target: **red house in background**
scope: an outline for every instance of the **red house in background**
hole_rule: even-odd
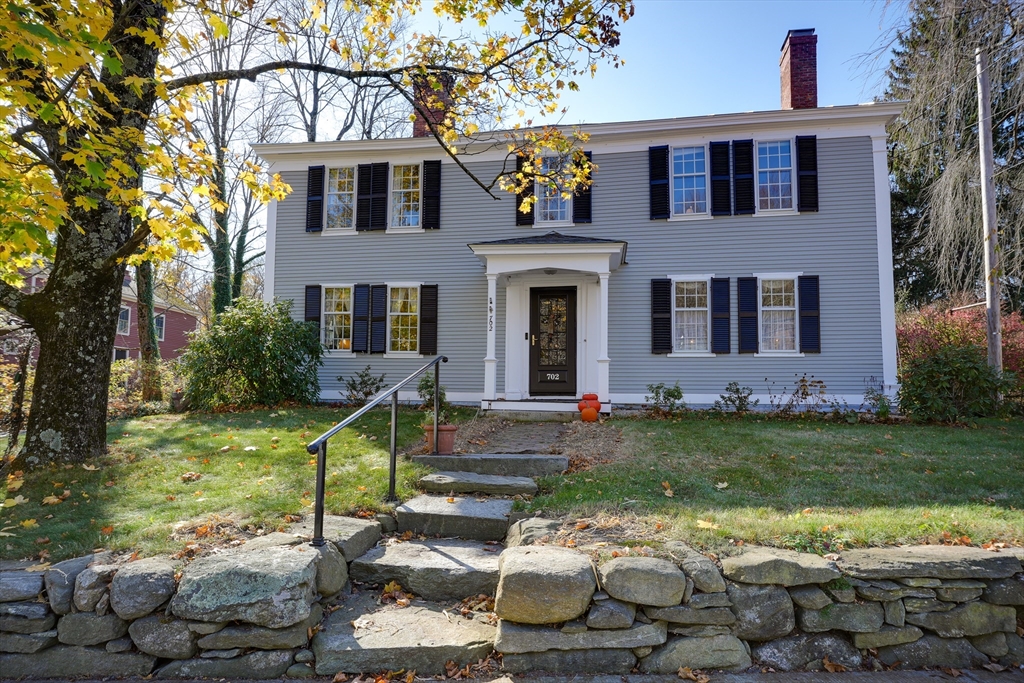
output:
[[[175,359],[189,342],[187,333],[196,330],[199,325],[199,312],[192,309],[172,304],[156,296],[154,302],[156,329],[161,359]],[[131,276],[126,274],[123,285],[120,312],[112,357],[112,361],[140,357],[140,346],[138,336],[138,323],[137,294]],[[0,361],[15,362],[21,342],[13,334],[9,338],[0,336]],[[46,285],[46,275],[43,271],[33,274],[25,274],[24,290],[29,293],[37,291]]]
[[[154,301],[154,308],[157,338],[161,359],[175,359],[189,342],[187,333],[196,330],[199,324],[199,315],[197,311],[168,303],[156,295]],[[138,321],[137,294],[131,275],[126,275],[122,291],[122,298],[112,360],[118,360],[140,357],[140,348],[138,332]]]

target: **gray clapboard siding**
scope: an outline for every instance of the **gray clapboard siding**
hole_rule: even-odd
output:
[[[803,373],[825,381],[830,393],[860,395],[867,377],[882,375],[881,323],[871,141],[866,137],[818,140],[820,212],[786,216],[741,216],[682,222],[648,221],[647,151],[593,155],[598,168],[593,189],[593,224],[558,229],[564,233],[628,241],[628,263],[610,276],[609,322],[610,388],[614,394],[644,394],[649,383],[678,381],[688,394],[720,393],[731,380],[764,392],[769,376],[777,393]],[[486,281],[482,264],[467,247],[468,243],[547,232],[547,228],[514,226],[515,198],[491,199],[453,164],[442,165],[441,230],[417,234],[362,233],[354,235],[308,234],[304,231],[305,171],[283,173],[294,192],[278,206],[274,296],[300,302],[305,284],[414,281],[439,285],[438,350],[451,359],[441,372],[447,391],[480,393],[483,389],[483,361],[486,351]],[[803,357],[771,358],[737,354],[736,277],[771,271],[797,271],[820,276],[822,353]],[[732,354],[709,358],[672,358],[650,354],[650,279],[667,275],[707,273],[732,278]],[[321,386],[327,392],[345,389],[336,376],[348,376],[368,364],[394,382],[419,366],[423,360],[361,355],[326,357]],[[496,318],[498,392],[504,391],[505,291],[499,284]],[[494,176],[501,164],[473,162],[468,165],[482,177]],[[299,319],[303,312],[296,306],[292,314]]]

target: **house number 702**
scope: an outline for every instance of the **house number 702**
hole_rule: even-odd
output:
[[[488,330],[489,332],[494,330],[494,303],[493,298],[489,298],[488,315]]]

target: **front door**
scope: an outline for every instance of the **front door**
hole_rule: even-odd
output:
[[[530,329],[530,392],[531,396],[548,395],[576,396],[576,339],[577,335],[576,300],[576,288],[531,288]]]

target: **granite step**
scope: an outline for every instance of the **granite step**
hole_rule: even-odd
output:
[[[436,472],[419,479],[419,486],[428,492],[441,493],[479,493],[499,495],[514,495],[518,494],[535,495],[538,489],[537,485],[530,477],[481,474],[473,472]]]
[[[412,541],[373,548],[350,564],[349,577],[357,581],[384,585],[392,581],[398,582],[403,588],[424,599],[437,601],[458,600],[482,594],[494,595],[499,578],[498,561],[502,547],[476,541],[446,540]]]
[[[416,455],[411,459],[415,462],[445,472],[470,472],[480,474],[527,477],[535,477],[560,474],[568,468],[568,457],[561,455],[539,454],[464,454],[460,455]]]
[[[421,495],[397,507],[395,511],[400,532],[410,531],[430,536],[458,537],[465,539],[485,541],[492,540],[503,540],[506,534],[513,502],[505,499],[490,499],[478,500],[472,497],[453,497]]]

